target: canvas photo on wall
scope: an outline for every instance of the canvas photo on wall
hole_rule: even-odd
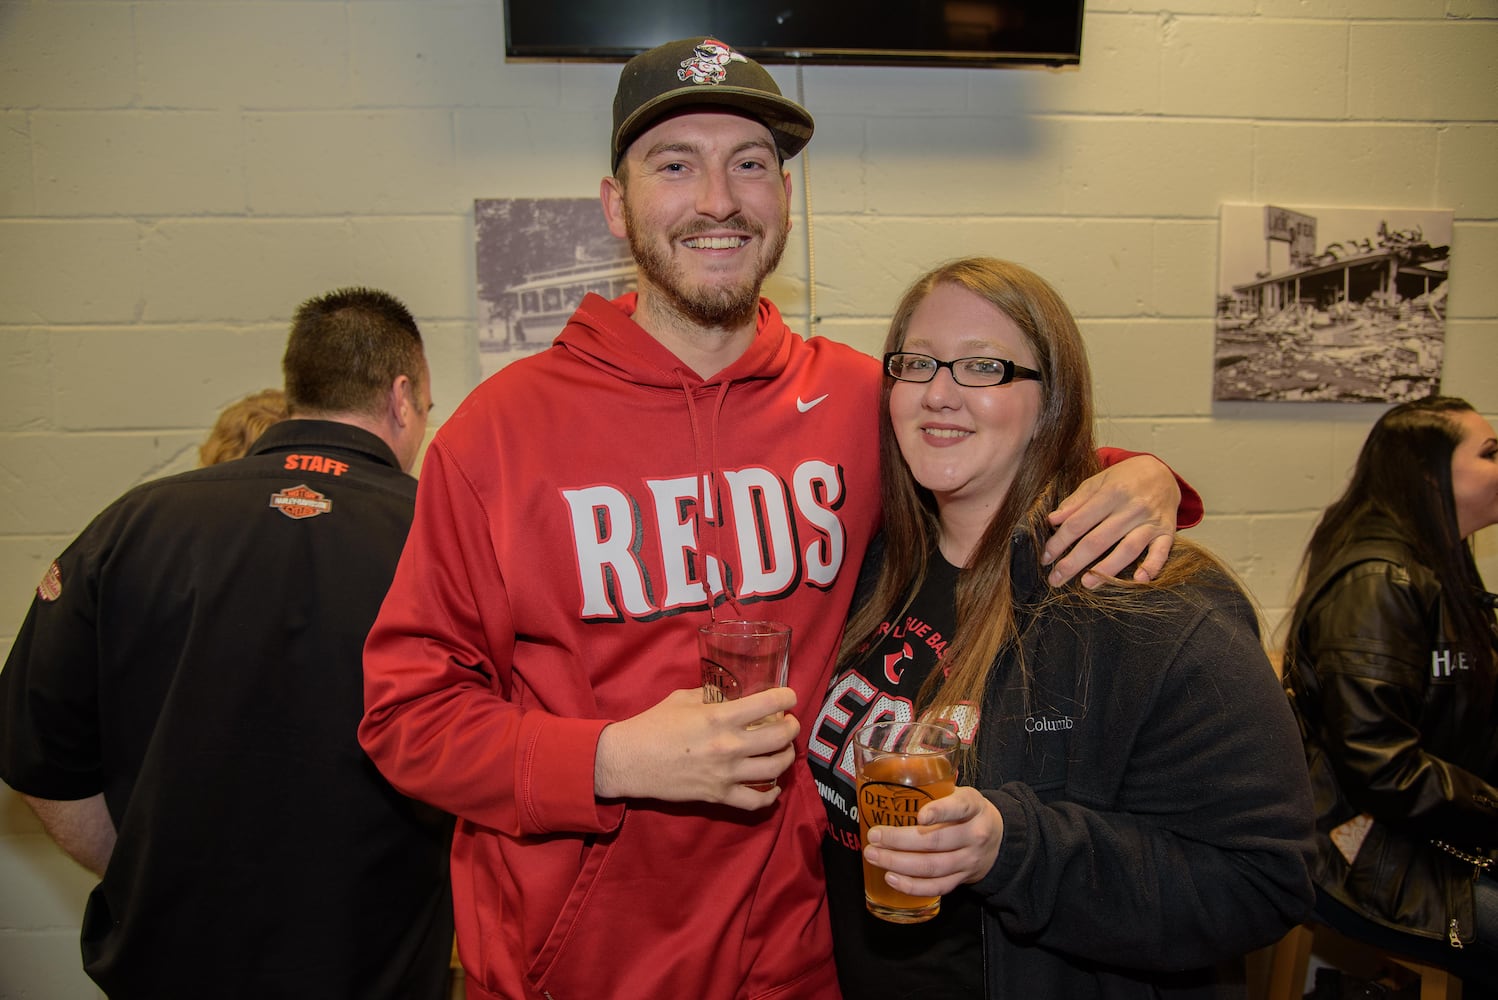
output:
[[[1395,403],[1438,393],[1443,355],[1453,211],[1250,204],[1226,204],[1221,207],[1218,291],[1215,316],[1214,393],[1215,400],[1274,400]]]
[[[548,347],[589,291],[610,299],[636,289],[636,271],[627,243],[610,234],[597,198],[569,199],[476,199],[474,203],[480,367],[484,379],[513,359]]]

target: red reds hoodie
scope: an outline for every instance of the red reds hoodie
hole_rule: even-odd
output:
[[[510,365],[480,385],[441,428],[422,462],[415,521],[394,581],[367,643],[363,745],[395,787],[458,816],[452,860],[457,930],[470,998],[837,998],[818,849],[825,818],[810,773],[800,760],[783,774],[777,803],[755,813],[700,803],[600,802],[593,794],[594,756],[601,729],[701,682],[695,635],[712,606],[733,598],[737,616],[781,620],[794,629],[789,683],[798,692],[799,753],[827,682],[860,563],[877,524],[879,362],[843,344],[792,334],[773,305],[761,299],[756,337],[742,358],[709,379],[699,377],[633,321],[634,295],[611,302],[590,294],[551,348]]]

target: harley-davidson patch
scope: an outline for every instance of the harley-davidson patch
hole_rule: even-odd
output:
[[[50,565],[43,578],[37,587],[36,592],[39,599],[50,602],[55,601],[62,595],[62,582],[60,565],[54,560]]]
[[[284,490],[271,496],[269,506],[294,519],[304,519],[330,512],[332,508],[332,501],[306,485],[302,484]]]

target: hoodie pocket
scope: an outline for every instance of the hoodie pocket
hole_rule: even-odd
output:
[[[770,993],[797,978],[831,954],[821,879],[806,857],[816,841],[802,842],[783,827],[791,818],[784,809],[751,813],[700,804],[655,803],[629,810],[608,839],[601,837],[590,846],[526,975],[537,991],[558,1000],[572,1000],[621,995],[724,1000]],[[772,867],[778,872],[766,895],[764,873]]]
[[[580,870],[546,939],[528,971],[528,977],[538,989],[545,986],[575,933],[593,891],[599,884],[624,824],[609,834],[600,836],[585,850]]]

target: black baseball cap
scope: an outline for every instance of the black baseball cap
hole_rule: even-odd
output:
[[[736,110],[761,122],[770,130],[782,159],[794,156],[809,142],[815,125],[808,111],[782,95],[771,75],[760,65],[717,39],[706,37],[670,41],[631,58],[622,69],[613,107],[612,166],[615,171],[627,147],[651,125],[675,110],[698,105],[714,105]]]

